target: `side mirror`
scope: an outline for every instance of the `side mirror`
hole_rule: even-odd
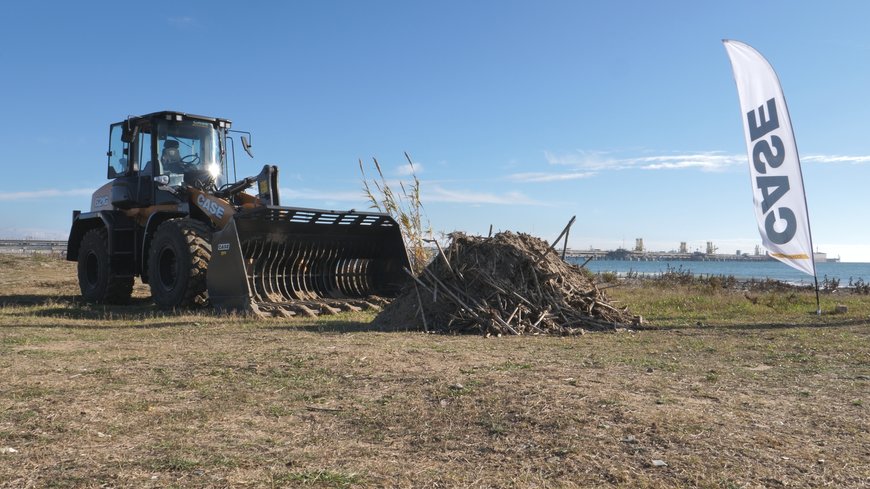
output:
[[[241,137],[241,141],[243,148],[248,155],[252,158],[254,157],[252,153],[252,147],[247,138],[243,135]]]
[[[131,130],[125,126],[122,132],[122,136],[121,138],[122,142],[129,144],[136,139],[139,133],[139,126],[134,126]]]

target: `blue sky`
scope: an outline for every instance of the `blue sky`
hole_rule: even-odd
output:
[[[569,242],[574,249],[630,247],[640,237],[651,250],[672,250],[685,240],[693,250],[712,240],[722,252],[749,251],[759,245],[736,90],[721,38],[746,41],[764,54],[778,72],[788,102],[802,162],[814,242],[821,250],[850,261],[870,261],[870,230],[865,213],[870,173],[870,32],[866,28],[870,5],[865,2],[687,2],[473,1],[412,2],[390,1],[310,1],[244,5],[233,2],[156,2],[148,3],[18,2],[5,6],[0,22],[0,164],[0,237],[66,238],[73,209],[87,209],[92,191],[105,182],[108,125],[131,115],[168,109],[230,118],[236,129],[252,131],[256,160],[238,157],[240,175],[255,174],[264,163],[279,165],[283,204],[336,209],[365,207],[357,161],[377,157],[391,179],[406,178],[405,151],[415,160],[428,216],[435,231],[485,233],[490,229],[524,231],[552,240],[573,214],[579,216]]]

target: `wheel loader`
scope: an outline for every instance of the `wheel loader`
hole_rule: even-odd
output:
[[[76,262],[82,298],[93,303],[123,304],[130,301],[135,276],[148,285],[155,305],[167,309],[209,304],[221,310],[250,312],[259,315],[311,315],[376,307],[397,294],[407,280],[408,257],[398,223],[387,214],[280,206],[277,167],[266,164],[258,175],[231,181],[230,170],[235,174],[235,136],[251,157],[250,133],[231,130],[231,120],[170,111],[165,111],[127,118],[110,126],[107,179],[111,180],[93,193],[89,212],[74,211],[66,259]]]

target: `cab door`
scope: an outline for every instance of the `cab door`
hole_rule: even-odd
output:
[[[137,200],[142,207],[150,205],[154,202],[155,183],[153,178],[158,174],[159,166],[154,163],[154,149],[152,145],[151,131],[147,128],[150,124],[141,128],[135,141],[134,141],[131,149],[133,154],[133,166],[138,176],[137,182],[138,186]]]
[[[108,178],[114,178],[111,197],[113,207],[123,209],[149,206],[153,200],[153,177],[142,167],[142,162],[150,160],[151,154],[151,139],[150,134],[142,130],[135,131],[125,130],[125,126],[128,122],[115,124],[110,127],[110,145],[108,153]]]
[[[124,142],[122,138],[123,130],[123,123],[110,125],[110,135],[109,148],[107,153],[108,159],[107,179],[113,179],[128,174],[130,169],[129,160],[129,144]]]

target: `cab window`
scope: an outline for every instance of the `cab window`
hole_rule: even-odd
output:
[[[111,126],[110,133],[110,144],[108,152],[108,165],[107,178],[114,178],[128,173],[129,169],[129,160],[128,155],[130,146],[122,141],[123,123],[119,123]]]
[[[196,182],[207,182],[211,185],[219,187],[226,183],[223,168],[225,167],[223,155],[221,151],[221,132],[210,122],[194,120],[158,120],[151,137],[156,138],[157,160],[160,166],[160,175],[168,175],[171,182],[179,181]]]
[[[154,175],[155,166],[152,161],[151,154],[151,134],[143,131],[139,132],[138,145],[138,159],[137,159],[141,175]]]

